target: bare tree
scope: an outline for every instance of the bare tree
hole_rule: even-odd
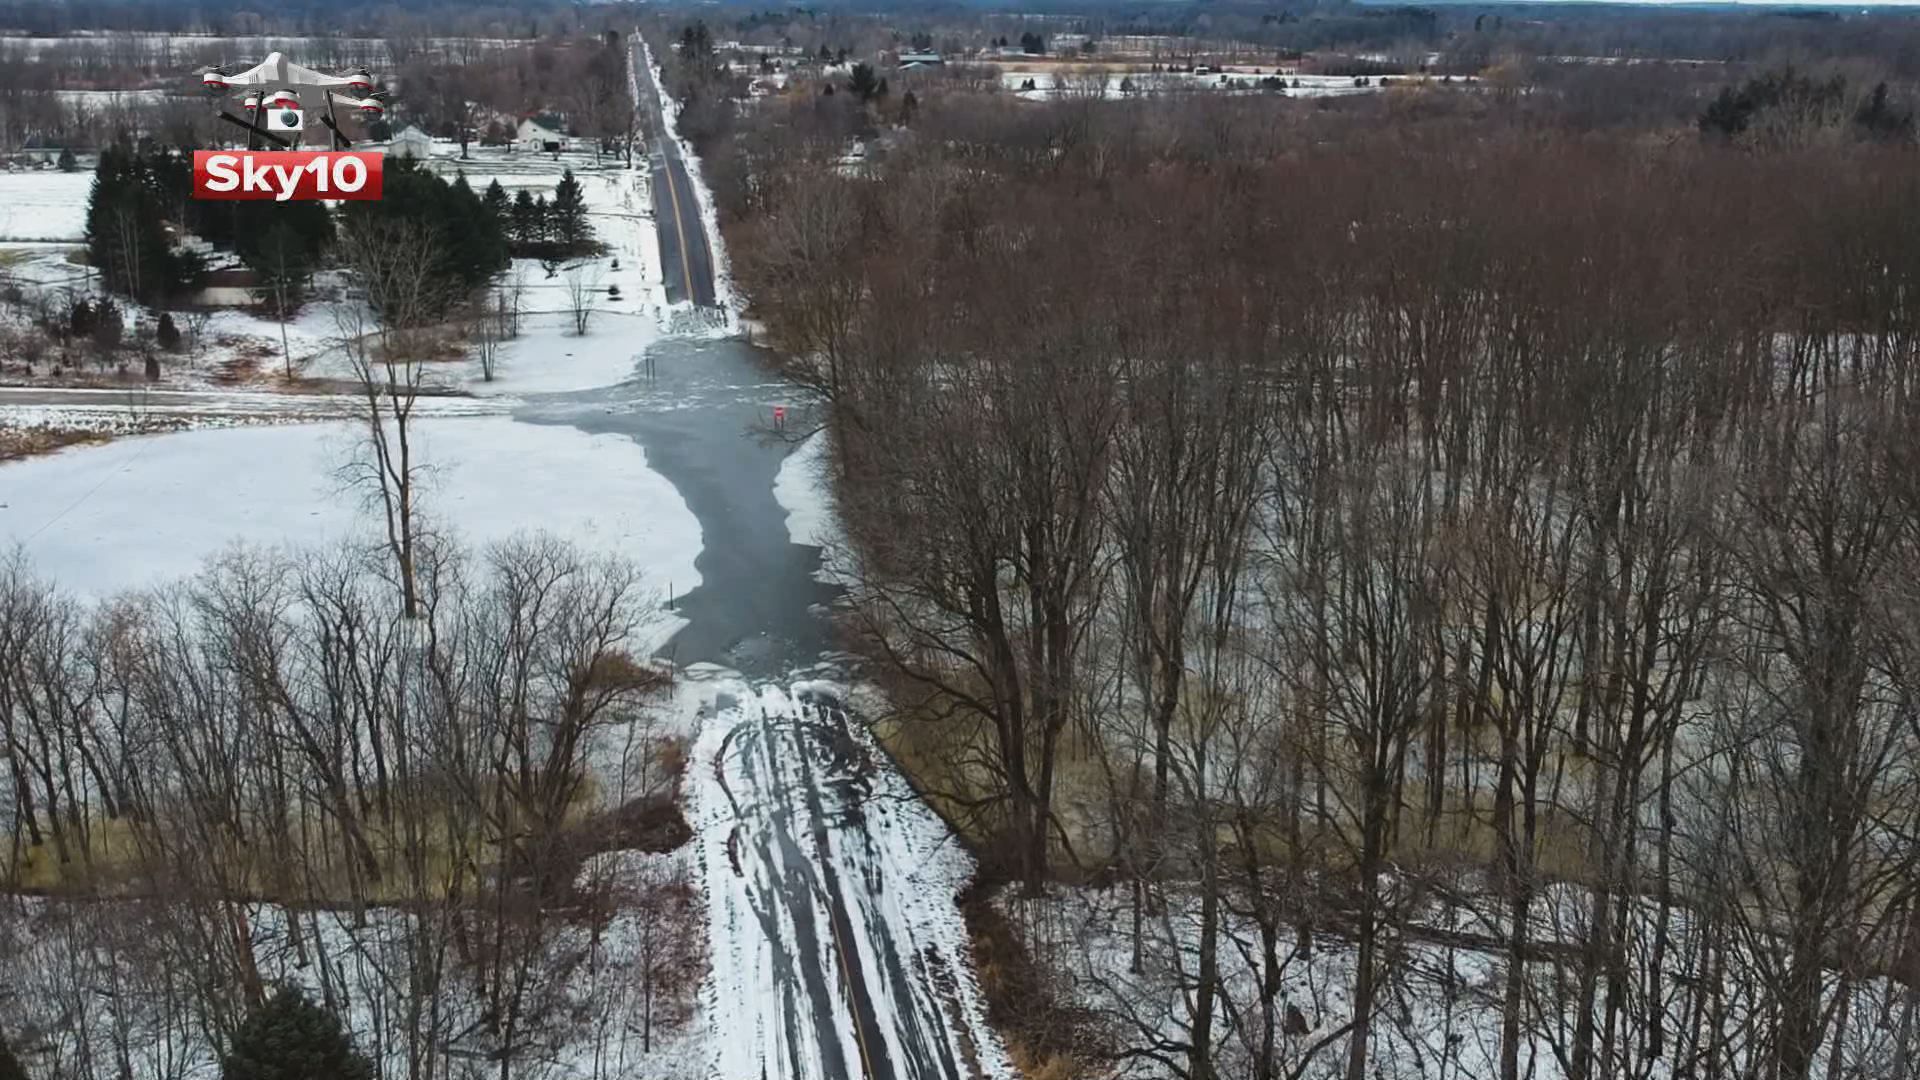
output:
[[[602,275],[597,267],[590,268],[586,265],[577,265],[565,271],[565,287],[574,333],[578,336],[585,336],[603,293],[601,285]]]
[[[412,223],[367,219],[342,232],[341,243],[345,259],[366,291],[366,304],[347,301],[335,307],[341,345],[350,359],[360,388],[369,457],[347,467],[348,482],[373,490],[384,517],[388,549],[394,561],[404,615],[411,620],[421,614],[416,562],[422,537],[416,506],[422,467],[415,460],[410,424],[425,377],[426,336],[430,320],[447,302],[432,270],[439,242],[430,230]]]

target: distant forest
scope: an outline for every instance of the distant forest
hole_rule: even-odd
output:
[[[1100,0],[1037,0],[1031,3],[924,3],[919,0],[826,1],[776,8],[764,2],[722,3],[704,7],[714,24],[801,24],[880,15],[894,32],[1024,19],[1056,29],[1090,33],[1228,38],[1290,50],[1434,48],[1469,49],[1484,57],[1515,53],[1539,56],[1622,57],[1762,62],[1784,55],[1841,55],[1883,62],[1894,75],[1920,74],[1920,19],[1908,9],[1815,8],[1758,11],[1733,5],[1676,9],[1646,4],[1440,2],[1420,5],[1337,2],[1261,3],[1243,0],[1203,3],[1135,3]],[[630,21],[641,9],[631,4],[584,5],[560,0],[535,0],[515,5],[433,2],[401,6],[382,0],[294,0],[254,9],[186,0],[14,0],[0,4],[0,30],[31,35],[113,30],[231,35],[290,34],[379,37],[431,26],[436,34],[534,37],[557,30]]]

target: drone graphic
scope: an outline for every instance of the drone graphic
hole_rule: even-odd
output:
[[[297,149],[307,121],[300,92],[307,91],[324,108],[318,121],[330,131],[334,149],[348,149],[353,141],[341,131],[336,118],[339,108],[353,111],[370,120],[385,114],[384,93],[375,93],[372,75],[364,68],[346,75],[334,76],[288,61],[282,53],[272,51],[262,63],[234,75],[211,69],[202,74],[202,87],[223,100],[219,118],[247,130],[249,151],[260,141],[284,149]],[[238,97],[244,116],[228,112],[223,102]]]

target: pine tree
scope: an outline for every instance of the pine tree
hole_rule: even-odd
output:
[[[181,335],[176,322],[170,312],[162,312],[159,318],[156,334],[157,344],[166,351],[178,351],[181,345]]]
[[[458,174],[453,184],[448,187],[442,231],[447,240],[453,271],[468,287],[477,286],[507,264],[509,249],[498,220],[482,198],[474,192],[463,174]]]
[[[523,188],[517,194],[512,205],[510,236],[517,253],[523,256],[531,256],[533,247],[539,242],[539,212],[534,198],[528,190]]]
[[[58,156],[57,166],[61,172],[70,173],[77,171],[78,165],[77,160],[70,148],[63,148]]]
[[[91,337],[97,321],[95,310],[91,302],[83,297],[72,304],[68,313],[68,331],[75,338]]]
[[[497,178],[488,185],[482,196],[482,202],[499,228],[504,231],[511,227],[512,203]]]
[[[332,1012],[309,1002],[298,989],[288,988],[277,992],[267,1003],[254,1010],[242,1024],[221,1064],[221,1080],[372,1080],[375,1073],[369,1060],[357,1051]]]
[[[540,195],[535,200],[532,221],[531,244],[538,251],[543,253],[552,246],[553,236],[553,216],[545,195]]]
[[[851,69],[847,88],[864,103],[877,95],[879,81],[872,66],[865,63],[858,63]]]
[[[100,271],[104,285],[144,301],[155,301],[186,289],[203,268],[197,256],[172,251],[163,225],[168,218],[179,219],[179,207],[188,201],[181,185],[179,156],[164,152],[147,155],[123,146],[106,148],[101,155],[88,205],[85,233],[90,263]]]
[[[274,221],[264,234],[251,239],[244,257],[259,282],[258,297],[261,302],[271,305],[276,316],[283,319],[300,306],[312,267],[309,251],[300,236],[284,221]]]
[[[569,168],[556,187],[554,199],[549,208],[550,236],[560,246],[562,255],[574,255],[583,253],[591,247],[592,229],[587,219],[581,186]]]

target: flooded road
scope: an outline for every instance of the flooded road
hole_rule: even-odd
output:
[[[768,367],[765,352],[736,339],[667,338],[650,349],[638,380],[604,390],[557,396],[524,410],[522,419],[571,425],[588,432],[627,435],[644,447],[649,466],[673,484],[703,527],[703,549],[695,563],[702,584],[688,592],[682,583],[656,582],[676,611],[690,622],[660,650],[677,664],[712,663],[753,677],[778,678],[815,664],[832,645],[823,611],[839,592],[813,579],[820,564],[818,549],[790,543],[785,512],[773,496],[774,479],[794,440],[771,430],[773,408],[784,405],[797,424],[795,394]]]
[[[694,832],[713,968],[705,993],[713,1047],[709,1076],[726,1080],[962,1080],[1005,1074],[968,961],[966,930],[953,900],[973,864],[848,709],[825,613],[838,591],[815,580],[821,552],[792,543],[774,479],[800,434],[798,403],[758,350],[741,341],[670,338],[652,347],[635,379],[614,388],[546,398],[521,410],[521,419],[631,437],[645,449],[649,466],[673,484],[701,525],[700,585],[673,600],[687,624],[659,652],[689,671],[679,693],[701,694],[702,714],[687,778],[687,813]],[[771,431],[774,406],[785,406],[796,431]]]

